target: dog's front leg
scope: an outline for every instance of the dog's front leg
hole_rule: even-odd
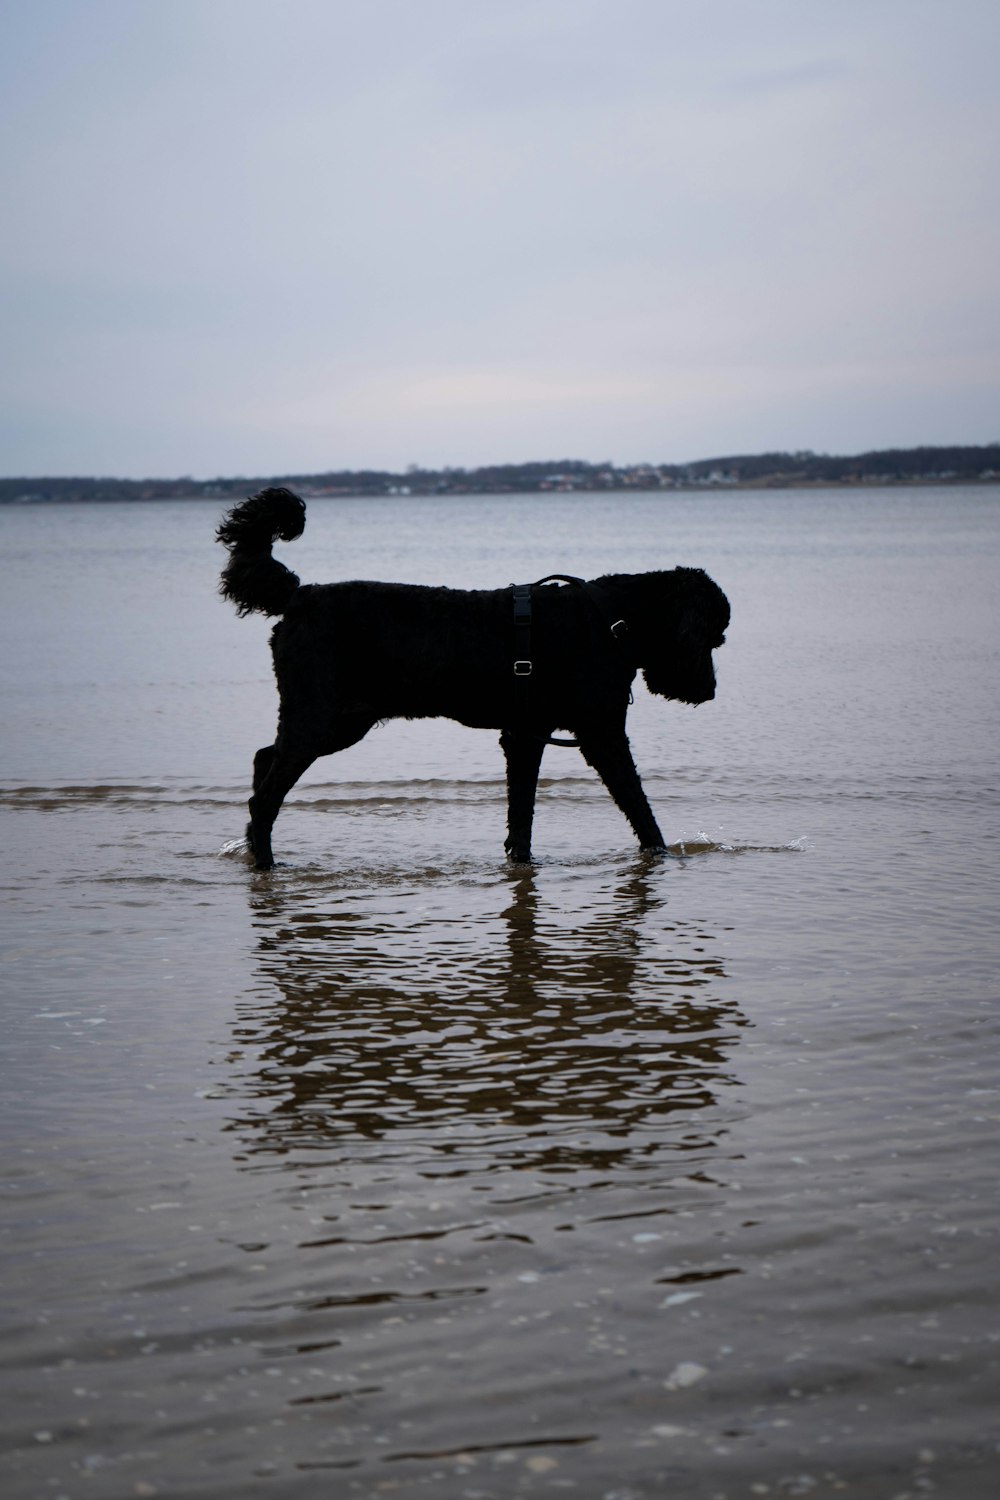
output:
[[[665,850],[664,840],[648,802],[632,757],[627,737],[623,731],[613,734],[607,732],[587,733],[578,731],[580,749],[588,763],[595,769],[634,830],[643,850],[657,852]]]
[[[531,835],[538,774],[544,746],[544,738],[521,730],[504,729],[501,735],[500,742],[505,754],[507,767],[508,817],[508,833],[504,849],[513,863],[529,863],[531,856]]]

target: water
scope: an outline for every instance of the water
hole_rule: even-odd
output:
[[[629,733],[672,857],[650,863],[574,749],[546,751],[531,872],[504,867],[502,761],[494,735],[437,723],[390,725],[308,773],[275,825],[276,871],[257,875],[224,846],[241,835],[251,756],[274,729],[266,621],[240,620],[217,599],[216,507],[203,504],[1,508],[2,618],[5,1208],[2,1431],[5,1498],[440,1496],[455,1500],[579,1494],[582,1500],[702,1500],[759,1495],[993,1498],[1000,1483],[1000,1293],[998,1289],[997,608],[1000,490],[982,489],[313,502],[304,537],[283,553],[305,579],[377,576],[472,585],[686,563],[708,568],[734,607],[715,702],[693,710],[652,700],[638,683]]]

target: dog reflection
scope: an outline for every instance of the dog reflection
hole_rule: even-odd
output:
[[[733,1082],[728,1057],[744,1018],[722,991],[726,976],[713,939],[692,926],[673,922],[647,868],[627,872],[601,908],[573,918],[545,899],[534,869],[508,873],[510,898],[497,914],[494,887],[475,893],[494,907],[459,919],[421,915],[415,899],[381,902],[378,918],[368,917],[365,901],[338,892],[332,909],[303,889],[262,889],[255,894],[261,1001],[238,1022],[236,1058],[253,1061],[238,1086],[247,1107],[232,1124],[252,1151],[287,1153],[398,1135],[400,1142],[418,1136],[433,1150],[451,1156],[486,1149],[536,1164],[603,1165],[656,1147],[658,1129],[669,1125],[671,1147],[702,1142],[706,1132],[685,1121],[679,1140],[677,1112],[704,1111]]]

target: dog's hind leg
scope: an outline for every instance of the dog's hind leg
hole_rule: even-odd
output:
[[[666,846],[641,784],[624,730],[613,735],[604,730],[597,732],[577,731],[580,749],[587,761],[599,775],[633,829],[643,850],[659,852],[664,850]]]
[[[254,756],[253,769],[253,789],[255,793],[258,791],[272,763],[276,750],[275,745],[269,745],[258,750]]]
[[[290,732],[287,724],[280,730],[276,744],[258,750],[254,760],[253,794],[249,802],[250,818],[246,836],[257,869],[271,869],[274,863],[271,842],[271,831],[284,799],[300,777],[319,756],[331,754],[357,743],[372,728],[375,721],[367,717],[346,715],[324,729],[322,738],[301,733],[300,729]]]
[[[531,855],[531,835],[538,774],[545,741],[542,736],[523,731],[504,729],[501,735],[500,742],[505,754],[507,767],[508,815],[508,835],[504,845],[507,854],[513,863],[529,863]]]
[[[276,745],[262,747],[255,753],[253,764],[253,774],[252,787],[254,800],[258,797],[276,754]],[[251,854],[255,853],[255,836],[253,818],[246,826],[246,842],[248,850]],[[264,836],[260,822],[258,819],[257,842],[266,846],[268,841]],[[251,801],[251,815],[255,810],[255,803]]]
[[[316,757],[316,753],[281,751],[277,745],[259,749],[254,760],[253,794],[249,803],[250,818],[246,834],[248,846],[257,869],[271,869],[274,863],[271,844],[271,832],[284,798]]]

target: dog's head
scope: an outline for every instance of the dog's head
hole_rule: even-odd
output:
[[[711,700],[715,695],[714,649],[722,645],[730,618],[730,607],[725,594],[701,569],[677,568],[670,572],[645,576],[658,581],[653,598],[647,597],[640,647],[643,677],[650,691],[666,698],[694,705]]]

